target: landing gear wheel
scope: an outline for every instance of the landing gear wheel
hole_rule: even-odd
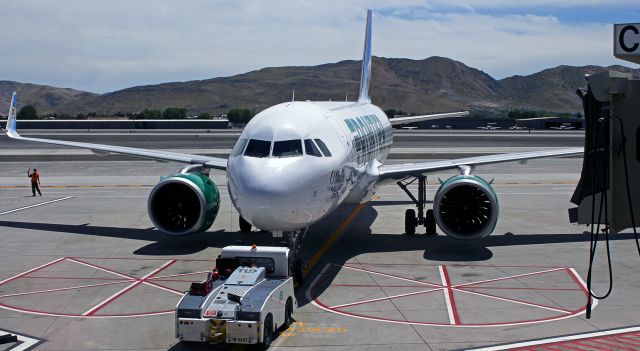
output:
[[[240,231],[243,232],[251,232],[252,226],[249,222],[247,222],[241,215],[239,218],[239,223]]]
[[[436,228],[436,223],[433,209],[431,209],[426,211],[425,224],[426,234],[429,235],[437,235]]]
[[[285,312],[284,329],[288,328],[293,322],[292,314],[293,308],[293,304],[291,298],[288,298],[286,302],[285,308]]]
[[[410,235],[414,235],[416,230],[417,223],[416,214],[414,209],[407,209],[405,213],[405,234]]]
[[[261,349],[266,350],[270,347],[272,341],[273,333],[273,327],[272,316],[268,315],[265,320],[263,327],[264,327],[263,341],[260,346],[261,346]]]

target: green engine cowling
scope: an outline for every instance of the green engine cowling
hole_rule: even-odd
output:
[[[448,235],[460,240],[471,240],[488,236],[492,233],[496,226],[499,212],[498,198],[490,183],[478,176],[472,175],[456,175],[443,182],[434,197],[434,217],[440,229]]]
[[[216,185],[207,175],[200,173],[180,173],[161,178],[160,182],[153,188],[148,199],[148,213],[153,224],[160,230],[171,235],[183,235],[203,232],[210,228],[216,218],[220,204],[220,194]]]

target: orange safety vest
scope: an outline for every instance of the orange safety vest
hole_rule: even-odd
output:
[[[39,180],[39,174],[34,172],[35,173],[32,173],[29,177],[31,178],[31,182],[33,183],[37,183]]]

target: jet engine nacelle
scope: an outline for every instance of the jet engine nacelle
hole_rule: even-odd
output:
[[[148,199],[148,213],[152,222],[158,229],[171,235],[182,235],[203,232],[210,228],[214,221],[218,212],[220,204],[220,196],[218,188],[208,176],[200,173],[181,173],[162,178],[160,182],[153,188]]]
[[[489,183],[479,176],[467,175],[456,175],[443,182],[434,197],[434,214],[436,222],[442,231],[448,235],[460,240],[471,240],[486,237],[492,233],[496,225],[499,211],[498,200],[495,192]]]

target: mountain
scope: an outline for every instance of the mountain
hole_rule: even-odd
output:
[[[8,110],[12,92],[17,91],[21,107],[29,104],[34,106],[39,111],[51,111],[71,102],[98,95],[93,93],[67,88],[60,88],[43,85],[24,83],[19,83],[11,81],[0,81],[0,114],[5,114]]]
[[[563,65],[548,69],[526,76],[513,76],[500,80],[502,97],[511,107],[524,107],[534,110],[556,111],[561,112],[565,111],[569,112],[582,109],[581,102],[575,93],[576,89],[586,86],[585,75],[600,72],[606,70],[613,70],[625,73],[632,73],[633,69],[619,65],[604,67],[591,65],[578,67]]]
[[[249,108],[258,111],[275,104],[291,100],[293,90],[297,100],[334,100],[343,101],[347,96],[352,102],[357,96],[360,73],[360,61],[341,61],[341,62],[312,66],[270,67],[229,77],[183,82],[176,82],[133,87],[100,95],[76,90],[0,81],[0,93],[4,100],[0,101],[0,112],[4,108],[13,85],[19,90],[22,104],[34,104],[40,113],[64,113],[72,115],[93,112],[101,114],[112,114],[118,112],[138,112],[146,108],[159,109],[170,107],[186,107],[191,115],[202,112],[225,113],[233,107]],[[574,92],[577,88],[586,86],[584,75],[610,69],[631,73],[631,68],[620,66],[603,67],[597,66],[560,66],[525,76],[515,76],[497,80],[480,70],[468,66],[461,62],[442,57],[432,57],[421,60],[373,57],[371,99],[384,109],[394,109],[420,113],[442,112],[473,108],[494,109],[510,109],[514,108],[561,112],[576,112],[581,110],[581,102]]]

